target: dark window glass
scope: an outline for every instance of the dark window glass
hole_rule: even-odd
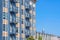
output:
[[[8,14],[4,12],[3,13],[3,19],[7,19],[8,18]]]
[[[3,37],[3,40],[5,40],[5,37]]]
[[[16,28],[16,32],[18,32],[18,28]]]
[[[23,25],[23,20],[22,23]]]
[[[29,8],[28,8],[25,9],[28,14],[30,10]]]
[[[29,22],[29,18],[28,17],[24,18],[27,19],[25,20]]]
[[[23,10],[21,9],[20,11],[23,16]]]
[[[23,5],[23,0],[20,0],[21,5]]]
[[[5,31],[5,24],[3,24],[3,31]]]
[[[22,32],[23,34],[23,29]]]

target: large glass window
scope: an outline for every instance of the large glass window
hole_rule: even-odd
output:
[[[12,32],[12,27],[10,25],[10,32]]]
[[[8,40],[8,37],[5,37],[3,36],[2,40]]]
[[[8,14],[4,12],[3,13],[3,19],[7,19],[8,18]]]
[[[18,27],[16,27],[16,33],[18,33]]]
[[[5,37],[3,37],[3,40],[5,40]]]
[[[10,40],[13,40],[12,36],[11,38],[10,36]]]
[[[3,7],[8,7],[8,0],[3,0],[3,1],[2,4],[3,2]]]
[[[7,25],[3,24],[3,31],[7,31],[8,30],[7,26],[8,27]]]
[[[28,17],[24,18],[27,19],[25,20],[29,22],[29,18]]]
[[[3,24],[3,31],[5,31],[5,24]]]
[[[23,15],[23,9],[20,8],[20,14]]]
[[[20,0],[21,5],[23,5],[23,0]]]

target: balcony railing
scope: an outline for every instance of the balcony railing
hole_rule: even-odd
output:
[[[25,17],[30,18],[31,18],[31,15],[29,13],[25,13]]]
[[[25,10],[28,14],[30,10],[30,8],[27,8]]]
[[[18,8],[13,6],[14,7],[10,7],[10,13],[17,13],[18,12]]]
[[[27,39],[30,35],[30,31],[26,29],[25,34]]]
[[[30,22],[27,22],[26,20],[25,25],[26,27],[30,27],[31,26]]]
[[[15,32],[14,27],[11,31],[10,29],[10,36],[14,36],[16,34],[16,30]]]
[[[10,24],[17,24],[17,23],[16,19],[12,18],[10,18]]]

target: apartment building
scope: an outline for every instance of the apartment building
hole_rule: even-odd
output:
[[[35,14],[36,16],[35,9],[36,7],[35,6],[36,0],[0,0],[0,40],[26,40],[26,38],[30,37],[28,36],[33,36],[35,38],[36,31],[34,30],[36,30],[35,25],[36,27],[35,20]]]
[[[39,36],[42,37],[42,40],[60,40],[60,36],[58,36],[51,34],[43,33],[39,32],[41,33],[37,32],[36,33],[36,40],[38,40]]]

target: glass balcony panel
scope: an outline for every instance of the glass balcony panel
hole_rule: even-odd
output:
[[[25,17],[30,18],[31,18],[31,15],[29,13],[25,13]]]
[[[29,37],[30,33],[29,29],[28,31],[27,29],[25,34],[26,36],[27,39]]]
[[[18,12],[18,8],[14,6],[10,5],[10,12],[14,12],[14,13]]]
[[[16,34],[16,32],[15,27],[12,27],[11,25],[10,30],[10,35],[12,36]]]
[[[26,30],[26,35],[30,35],[30,34],[29,30]]]
[[[26,27],[30,27],[31,26],[30,22],[27,22],[26,20],[25,25]]]

